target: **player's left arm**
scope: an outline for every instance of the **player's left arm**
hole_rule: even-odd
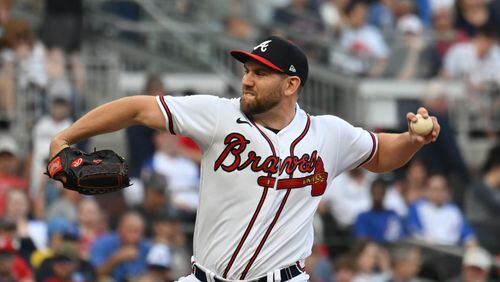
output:
[[[378,149],[371,161],[362,166],[369,171],[378,173],[387,172],[399,168],[408,162],[418,150],[428,143],[433,142],[437,139],[440,131],[440,126],[435,116],[432,116],[433,126],[433,130],[426,136],[421,136],[417,134],[408,125],[408,131],[404,133],[398,134],[381,133],[377,134],[378,140]],[[409,124],[417,120],[415,113],[408,113],[406,117]],[[424,118],[429,116],[428,111],[422,107],[417,110]]]

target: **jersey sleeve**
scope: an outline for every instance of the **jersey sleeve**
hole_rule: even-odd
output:
[[[193,96],[178,97],[168,96],[157,96],[156,100],[165,118],[167,131],[174,135],[180,135],[190,137],[203,149],[208,148],[213,140],[218,124],[220,101],[219,97],[207,95],[195,95]]]
[[[378,149],[378,139],[375,134],[359,127],[355,127],[340,118],[336,118],[337,127],[336,142],[333,144],[337,144],[337,156],[336,160],[337,166],[336,176],[344,171],[350,170],[361,166],[367,163],[374,157],[376,152]]]

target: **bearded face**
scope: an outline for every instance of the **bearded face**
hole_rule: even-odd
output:
[[[283,98],[282,91],[283,93],[283,79],[281,75],[259,64],[251,62],[247,62],[245,65],[245,69],[246,73],[242,80],[242,96],[240,100],[240,110],[247,115],[261,114],[273,108],[279,104]]]

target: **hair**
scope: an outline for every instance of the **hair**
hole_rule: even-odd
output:
[[[344,11],[344,12],[346,15],[350,15],[350,14],[354,9],[357,5],[362,5],[367,6],[366,2],[362,0],[352,0],[345,6]]]
[[[30,47],[33,46],[34,41],[34,37],[33,32],[28,22],[21,20],[10,20],[5,26],[5,32],[4,39],[7,47],[11,48],[15,48],[21,42],[27,43]]]
[[[368,238],[357,239],[349,253],[351,260],[356,263],[356,262],[359,257],[371,243],[376,245],[378,244],[374,241]]]
[[[420,251],[420,249],[416,246],[412,246],[408,244],[401,244],[403,245],[398,245],[394,247],[391,253],[391,264],[394,266],[397,262],[406,261],[409,257],[413,251]]]
[[[487,38],[498,39],[499,35],[499,31],[497,29],[493,24],[487,23],[479,27],[478,26],[477,34],[478,36],[482,36]]]
[[[339,256],[333,263],[333,268],[336,272],[337,271],[341,269],[347,269],[353,271],[355,271],[355,265],[353,261],[350,257],[346,255],[341,255],[343,256]]]

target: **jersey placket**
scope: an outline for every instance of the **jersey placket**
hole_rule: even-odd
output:
[[[288,188],[283,196],[280,204],[278,209],[274,215],[272,220],[267,229],[256,250],[251,258],[247,264],[240,278],[242,280],[244,280],[250,268],[258,256],[280,216],[284,208],[292,189]],[[273,187],[277,191],[278,191],[277,187],[279,182],[281,165],[283,165],[281,161],[283,156],[288,153],[284,151],[284,147],[280,146],[279,137],[280,133],[273,136],[277,144],[279,161],[278,164],[278,169],[276,173],[275,181]],[[307,116],[307,122],[305,127],[303,131],[289,146],[290,150],[290,157],[293,157],[294,153],[295,146],[302,140],[309,129],[310,123],[310,118],[311,117]],[[261,132],[268,142],[271,147],[273,146],[271,139],[264,134],[262,130],[257,127]],[[293,171],[289,176],[289,178],[293,178]],[[277,193],[278,196],[282,193]]]

